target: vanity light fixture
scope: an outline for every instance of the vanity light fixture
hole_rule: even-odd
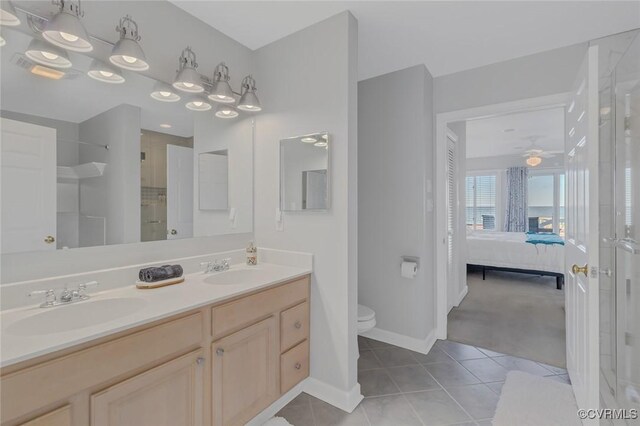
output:
[[[242,88],[242,94],[239,101],[238,105],[238,109],[249,112],[257,112],[262,110],[260,103],[256,94],[256,84],[251,74],[243,79],[241,86]]]
[[[179,90],[190,93],[200,93],[204,91],[204,88],[202,84],[202,80],[199,74],[196,70],[198,66],[196,60],[196,55],[189,46],[183,50],[179,59],[179,70],[172,86]]]
[[[146,57],[138,42],[141,38],[138,32],[138,25],[128,14],[119,20],[119,24],[116,28],[116,32],[120,33],[120,38],[113,48],[109,59],[111,63],[121,68],[133,71],[144,71],[149,69],[149,65],[146,61]]]
[[[232,106],[228,104],[220,104],[217,108],[215,115],[216,117],[226,119],[238,117],[239,114],[237,110]]]
[[[234,103],[236,99],[235,99],[233,91],[229,83],[230,77],[228,68],[224,62],[216,66],[213,76],[213,88],[208,98],[216,102],[223,103]]]
[[[165,83],[158,81],[154,86],[153,90],[150,95],[153,99],[164,102],[178,102],[181,98],[175,91],[172,86]]]
[[[526,161],[526,164],[532,167],[535,167],[539,165],[542,161],[541,157],[537,156],[529,156]]]
[[[80,20],[84,15],[81,5],[81,0],[74,2],[70,0],[54,0],[54,4],[59,5],[59,11],[52,19],[48,21],[41,35],[49,42],[59,47],[69,50],[81,52],[88,52],[93,50],[93,46],[89,41],[89,37],[87,32]]]
[[[26,56],[33,61],[46,66],[54,68],[70,68],[72,64],[68,57],[67,53],[62,49],[38,39],[32,39],[25,53]]]
[[[0,3],[0,25],[11,26],[18,26],[21,22],[17,15],[17,14],[10,0],[2,0]]]
[[[309,143],[316,143],[317,141],[318,140],[312,137],[304,137],[300,139],[302,141],[300,142]]]
[[[125,82],[125,78],[124,78],[119,70],[101,61],[94,59],[91,64],[90,68],[88,72],[88,76],[95,80],[100,81],[105,83],[116,84],[120,84]]]
[[[207,111],[211,109],[212,107],[210,103],[203,97],[196,97],[185,104],[186,108],[187,108],[194,111]]]
[[[327,142],[326,142],[320,141],[322,142],[316,142],[314,145],[314,146],[319,147],[327,147]]]
[[[172,125],[164,123],[162,124],[160,124],[161,129],[162,128],[166,128],[167,129],[172,127]]]

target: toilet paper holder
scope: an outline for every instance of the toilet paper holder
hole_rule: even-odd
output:
[[[403,261],[404,262],[412,262],[416,263],[416,268],[419,269],[420,267],[420,258],[415,256],[401,256],[401,265]]]

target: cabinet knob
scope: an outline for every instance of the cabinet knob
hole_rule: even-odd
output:
[[[177,235],[177,233],[178,233],[176,229],[171,229],[170,232],[171,235]]]
[[[301,365],[298,361],[294,366],[296,370],[300,370],[301,369]]]
[[[198,357],[196,360],[196,364],[198,365],[202,365],[204,363],[205,359],[202,357]]]
[[[55,238],[53,236],[49,235],[50,236],[45,237],[44,242],[48,244],[51,244],[55,242]]]
[[[218,348],[216,351],[216,355],[219,356],[223,356],[224,352],[224,349],[222,348]]]
[[[302,323],[300,321],[296,321],[294,325],[294,326],[296,329],[300,329],[302,327]]]

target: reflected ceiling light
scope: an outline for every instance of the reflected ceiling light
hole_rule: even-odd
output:
[[[197,67],[196,56],[189,46],[183,50],[179,59],[179,71],[173,83],[173,87],[188,93],[200,93],[204,91],[200,74],[196,70]]]
[[[319,147],[326,147],[328,145],[327,142],[321,142],[323,141],[319,142],[318,142],[314,144],[314,146]]]
[[[6,44],[6,40],[0,35],[0,47],[4,46]]]
[[[55,80],[59,80],[65,76],[65,72],[61,71],[55,69],[40,65],[36,65],[31,68],[30,72],[35,75]]]
[[[535,167],[542,163],[542,158],[538,156],[531,156],[527,158],[526,163],[528,165],[532,167]]]
[[[119,24],[115,30],[120,34],[120,38],[113,48],[109,59],[111,63],[121,68],[133,71],[144,71],[149,69],[149,65],[146,61],[146,57],[138,42],[141,38],[138,32],[138,24],[128,15],[120,19]]]
[[[2,0],[0,3],[0,25],[13,26],[18,26],[21,22],[17,15],[15,10],[11,2],[7,0]]]
[[[33,61],[49,67],[58,68],[70,68],[72,64],[67,55],[66,51],[43,41],[38,39],[33,39],[30,43],[25,53],[26,56]]]
[[[48,21],[42,33],[44,38],[51,43],[64,49],[81,52],[88,52],[94,49],[89,41],[89,37],[87,32],[80,20],[85,14],[81,8],[80,1],[74,2],[70,0],[59,0],[55,3],[60,6],[60,10],[52,19]]]
[[[242,94],[240,100],[238,104],[238,109],[245,111],[252,112],[257,112],[262,110],[260,103],[255,92],[256,92],[255,80],[249,75],[243,79],[241,87],[242,87]]]
[[[93,60],[91,64],[90,68],[88,72],[88,76],[95,80],[107,83],[116,84],[120,84],[125,82],[124,78],[119,70],[101,61],[97,60]]]
[[[175,91],[172,86],[165,83],[159,81],[155,85],[150,95],[153,99],[164,102],[178,102],[181,98]]]
[[[185,106],[189,109],[195,111],[207,111],[211,109],[212,107],[210,103],[203,97],[197,97],[187,102]]]
[[[303,137],[302,139],[301,137],[301,142],[308,143],[314,143],[318,140],[312,137]]]
[[[239,114],[237,110],[232,106],[228,104],[220,104],[217,108],[215,115],[216,117],[225,119],[238,117]]]
[[[164,128],[171,128],[172,126],[172,125],[164,123],[159,125],[161,126],[159,127]]]
[[[224,62],[215,67],[213,78],[213,88],[211,93],[208,97],[215,102],[226,103],[234,103],[236,99],[229,83],[230,77],[228,68]]]

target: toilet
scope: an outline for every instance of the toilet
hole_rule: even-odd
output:
[[[364,333],[374,328],[376,324],[375,315],[375,311],[368,307],[363,305],[358,304],[358,334]]]

